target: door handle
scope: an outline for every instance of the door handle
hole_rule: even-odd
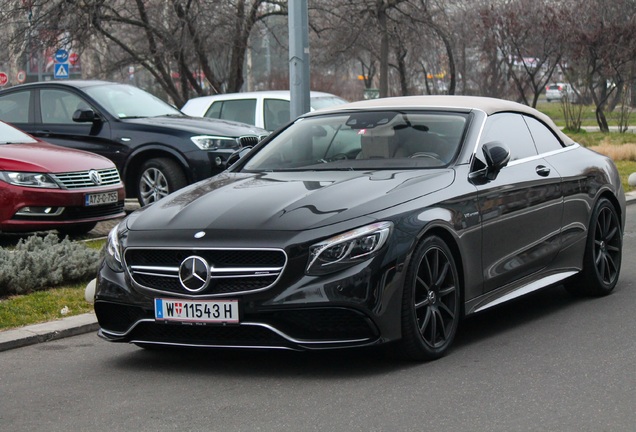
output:
[[[40,131],[36,131],[32,134],[34,135],[39,136],[49,136],[50,132],[51,131],[45,130],[41,130]]]
[[[536,167],[536,173],[541,176],[546,177],[550,174],[550,168],[542,165],[540,165]]]

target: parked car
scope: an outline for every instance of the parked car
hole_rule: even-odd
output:
[[[133,86],[100,81],[51,81],[26,84],[0,91],[0,120],[8,122],[28,133],[58,145],[94,152],[112,160],[119,170],[125,183],[127,196],[137,197],[142,206],[151,203],[186,185],[209,177],[225,169],[225,162],[232,153],[243,146],[256,144],[267,132],[252,126],[226,121],[188,117],[175,108],[146,92]]]
[[[269,131],[273,131],[290,122],[290,91],[264,91],[223,94],[199,97],[191,99],[182,107],[182,111],[188,115],[219,119],[225,119],[255,125]],[[319,109],[347,103],[347,101],[335,95],[323,92],[311,91],[310,96],[310,107],[312,111]]]
[[[578,96],[571,85],[567,83],[554,83],[546,86],[546,98],[547,102],[557,101],[561,101],[563,98],[563,96],[567,96],[572,103],[576,103],[578,100]]]
[[[620,271],[626,202],[619,175],[611,160],[571,141],[544,114],[514,102],[486,98],[451,96],[417,96],[363,101],[305,115],[252,149],[222,174],[182,190],[126,218],[110,233],[107,251],[94,291],[86,290],[94,305],[102,338],[115,342],[130,342],[143,346],[247,347],[316,350],[395,343],[392,350],[410,359],[437,359],[449,350],[461,319],[550,285],[565,284],[570,291],[598,296],[609,294],[617,284]]]
[[[77,235],[86,233],[93,229],[98,222],[125,216],[124,207],[124,188],[117,169],[110,160],[94,154],[52,145],[32,137],[5,123],[0,122],[0,221],[0,232],[27,232],[56,229],[64,234]]]

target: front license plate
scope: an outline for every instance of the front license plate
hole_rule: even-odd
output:
[[[239,309],[237,300],[207,301],[195,301],[176,299],[155,298],[155,316],[156,320],[201,323],[239,323]]]
[[[114,203],[118,202],[118,194],[115,190],[111,192],[109,192],[94,194],[87,194],[85,197],[85,206],[93,206]]]

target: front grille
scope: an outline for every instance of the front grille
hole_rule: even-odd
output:
[[[209,275],[210,281],[206,289],[196,292],[196,296],[217,296],[257,291],[265,289],[273,285],[282,273],[286,263],[286,255],[282,250],[268,249],[141,249],[131,248],[125,251],[125,263],[132,278],[139,286],[167,293],[185,294],[192,295],[193,292],[186,290],[182,285],[179,278],[179,268],[186,258],[194,256],[204,259],[210,267]]]
[[[101,186],[115,185],[120,183],[120,177],[116,168],[107,169],[95,170],[102,181],[97,185],[91,178],[91,171],[87,171],[64,173],[51,174],[52,177],[60,184],[67,189],[77,189]]]
[[[260,141],[262,137],[254,136],[243,136],[239,138],[241,146],[243,147],[252,146],[252,147],[256,145]]]

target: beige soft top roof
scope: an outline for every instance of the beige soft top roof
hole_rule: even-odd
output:
[[[360,101],[319,110],[323,112],[362,109],[409,109],[420,108],[435,109],[480,110],[489,115],[502,112],[517,112],[529,115],[534,117],[551,127],[567,145],[573,144],[573,140],[563,133],[548,116],[531,107],[519,103],[495,98],[471,96],[443,96],[409,96],[382,98]]]

